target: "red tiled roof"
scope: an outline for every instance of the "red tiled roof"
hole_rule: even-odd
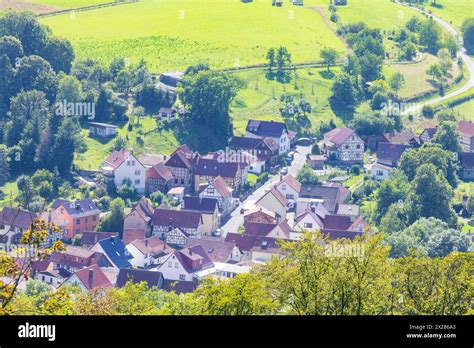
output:
[[[337,128],[330,131],[325,134],[325,138],[329,141],[337,145],[341,144],[351,136],[355,133],[352,129],[345,127],[341,128]]]
[[[121,165],[130,154],[130,152],[123,149],[122,149],[118,151],[113,151],[111,155],[106,159],[104,163],[115,169]]]
[[[148,238],[138,240],[134,240],[131,244],[135,246],[142,254],[147,254],[158,253],[162,252],[171,253],[175,250],[166,244],[166,243],[156,236],[153,236]]]
[[[280,204],[284,206],[287,206],[288,202],[286,198],[275,188],[273,186],[273,188],[260,198],[256,203],[257,204],[262,200],[268,195],[273,195]]]
[[[170,169],[163,163],[158,163],[147,171],[146,174],[146,178],[149,179],[157,179],[166,181],[170,181],[173,179],[173,175]]]
[[[212,182],[212,184],[216,191],[223,197],[227,197],[231,195],[232,191],[232,189],[227,183],[221,176],[217,176]]]
[[[4,207],[0,214],[0,222],[5,225],[26,229],[30,227],[37,217],[36,213],[24,210],[17,208]]]
[[[103,271],[99,267],[97,264],[91,266],[78,271],[75,274],[83,284],[86,289],[91,290],[97,288],[109,288],[113,286],[110,281]]]

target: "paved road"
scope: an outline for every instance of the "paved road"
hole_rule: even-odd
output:
[[[425,102],[423,102],[411,108],[407,109],[404,113],[409,113],[417,110],[421,107],[425,105],[430,105],[439,103],[461,94],[474,87],[474,63],[471,59],[466,53],[465,47],[461,46],[460,50],[458,55],[459,55],[466,66],[469,72],[469,81],[462,87],[443,96],[438,97]],[[429,13],[423,10],[403,4],[402,5],[399,1],[395,1],[401,5],[409,7],[421,13],[431,16],[434,20],[445,28],[453,35],[457,42],[462,45],[462,41],[458,33],[454,27],[449,23],[444,20]]]
[[[238,232],[239,228],[243,223],[243,214],[240,213],[241,208],[245,205],[254,202],[258,200],[279,180],[280,174],[276,174],[271,176],[268,181],[254,192],[244,201],[240,203],[232,213],[230,218],[221,228],[223,232],[223,237],[225,237],[228,232]],[[311,150],[311,146],[297,146],[295,151],[295,155],[288,172],[295,177],[299,170],[304,164],[306,161],[306,156]]]

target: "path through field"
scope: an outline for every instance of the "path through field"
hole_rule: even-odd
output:
[[[22,11],[27,10],[31,11],[36,14],[41,14],[48,13],[56,11],[61,9],[53,6],[46,5],[37,3],[31,3],[26,1],[16,0],[0,0],[0,12],[10,10]]]
[[[443,96],[438,97],[422,103],[406,110],[404,113],[407,114],[416,110],[420,108],[425,105],[431,105],[439,103],[459,95],[465,92],[474,87],[474,63],[471,58],[467,55],[466,50],[463,45],[460,49],[459,56],[462,60],[466,66],[469,72],[469,80],[465,85],[458,89]],[[457,42],[458,42],[462,45],[462,41],[458,33],[454,27],[446,21],[423,10],[406,5],[401,3],[397,0],[396,2],[401,5],[410,7],[415,10],[421,13],[431,16],[435,21],[441,25],[453,35]]]

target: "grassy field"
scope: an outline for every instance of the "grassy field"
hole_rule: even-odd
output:
[[[344,23],[351,23],[361,21],[365,22],[370,27],[375,27],[386,30],[389,30],[402,27],[411,17],[415,16],[419,17],[421,15],[415,11],[392,2],[389,0],[349,0],[347,6],[339,6],[337,12]],[[327,1],[323,3],[329,3]]]
[[[107,63],[117,56],[124,56],[134,63],[145,57],[153,71],[181,69],[199,61],[208,61],[212,67],[228,67],[265,62],[265,55],[270,47],[286,46],[297,62],[319,60],[319,51],[327,45],[341,52],[345,50],[344,44],[325,24],[320,14],[311,8],[299,7],[286,3],[284,7],[272,7],[270,1],[256,0],[251,3],[242,3],[238,0],[143,0],[142,2],[77,13],[74,20],[67,15],[46,18],[41,21],[52,28],[54,34],[69,38],[75,47],[78,58],[94,58]]]
[[[471,99],[471,100],[456,106],[452,109],[459,115],[459,118],[462,118],[467,120],[474,121],[474,99]]]
[[[430,5],[426,5],[424,9],[431,11],[435,15],[444,19],[450,22],[459,30],[462,24],[465,19],[470,17],[474,17],[474,1],[470,0],[439,0],[438,2],[443,6],[440,8],[434,7]]]

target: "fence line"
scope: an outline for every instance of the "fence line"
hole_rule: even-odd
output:
[[[124,0],[122,1],[117,1],[100,4],[81,7],[69,9],[62,10],[36,15],[36,17],[48,17],[61,15],[71,13],[78,12],[82,12],[102,8],[120,5],[139,2],[141,0]]]

